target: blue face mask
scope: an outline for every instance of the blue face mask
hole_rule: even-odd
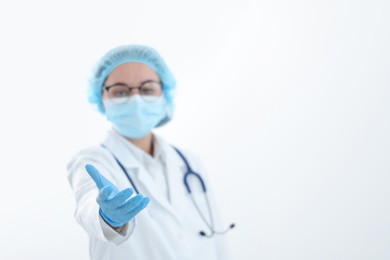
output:
[[[105,112],[107,118],[112,124],[115,130],[119,132],[122,135],[129,138],[138,139],[143,137],[150,133],[152,129],[156,127],[167,115],[165,98],[163,96],[157,100],[152,102],[147,102],[138,95],[133,95],[126,103],[120,104],[114,104],[108,100],[104,100]]]

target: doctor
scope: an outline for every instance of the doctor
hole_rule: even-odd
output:
[[[224,233],[233,227],[233,224],[226,228],[219,219],[204,169],[197,158],[190,154],[174,147],[152,132],[154,128],[164,125],[171,120],[173,112],[173,98],[176,85],[174,78],[164,61],[156,51],[150,47],[138,45],[127,45],[113,48],[101,58],[94,69],[89,84],[89,100],[113,124],[101,144],[81,150],[72,158],[67,167],[69,181],[75,195],[76,204],[75,219],[88,234],[90,244],[89,248],[90,258],[95,260],[148,259],[177,260],[188,259],[228,259]]]

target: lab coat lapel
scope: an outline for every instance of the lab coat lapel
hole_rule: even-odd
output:
[[[107,134],[102,144],[108,148],[113,154],[122,164],[125,168],[129,175],[134,181],[136,186],[140,193],[151,197],[152,200],[157,203],[163,208],[167,211],[180,223],[177,213],[167,199],[165,195],[160,192],[161,190],[151,177],[149,173],[146,170],[126,146],[128,141],[124,138],[112,130],[110,130]],[[176,189],[175,187],[172,187],[169,180],[171,179],[170,169],[166,168],[168,177],[170,197],[175,196],[171,194],[171,190]],[[163,149],[167,149],[167,145],[163,142]],[[166,160],[166,165],[170,165],[172,163]]]
[[[184,183],[183,181],[185,169],[185,164],[177,154],[175,150],[169,145],[166,149],[167,150],[166,157],[167,165],[166,165],[168,176],[169,194],[171,201],[172,206],[177,210],[182,208],[182,205],[185,205],[186,201],[185,201],[187,193],[185,189]]]
[[[143,168],[145,167],[140,166],[137,176],[138,181],[136,182],[140,184],[140,193],[142,193],[148,196],[150,196],[153,202],[157,203],[163,208],[167,211],[180,223],[179,218],[177,218],[177,214],[167,199],[165,194],[161,193],[161,189],[157,184],[151,177],[149,173]]]
[[[188,204],[188,193],[185,187],[184,182],[184,176],[186,169],[184,161],[182,160],[172,146],[157,136],[156,137],[161,145],[164,152],[165,159],[166,165],[166,169],[168,180],[170,201],[176,215],[182,218],[181,214],[186,214],[184,206]]]

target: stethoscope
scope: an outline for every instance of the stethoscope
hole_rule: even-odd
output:
[[[181,158],[185,164],[186,168],[186,171],[183,178],[183,181],[187,191],[188,192],[193,203],[199,215],[205,224],[209,228],[210,232],[208,235],[204,230],[199,231],[199,235],[202,236],[211,238],[213,235],[217,234],[221,235],[224,234],[231,229],[235,227],[234,223],[230,224],[229,227],[222,231],[216,231],[214,228],[214,221],[211,212],[211,208],[209,200],[207,196],[207,192],[205,183],[202,178],[199,174],[193,171],[186,158],[178,148],[172,146],[177,153]],[[208,214],[210,221],[207,221],[205,216],[202,213],[197,203],[192,195],[191,187],[190,186],[188,180],[190,176],[195,177],[199,182],[201,186],[206,202],[207,206]],[[108,150],[112,155],[117,163],[120,167],[124,173],[137,194],[140,194],[135,184],[125,168],[122,164],[108,148],[102,144],[100,145]]]

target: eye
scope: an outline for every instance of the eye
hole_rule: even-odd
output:
[[[144,95],[160,95],[161,93],[161,85],[157,82],[145,82],[140,89],[140,93]]]
[[[155,89],[147,87],[143,87],[141,90],[141,93],[144,94],[150,94],[155,92]]]
[[[110,97],[114,98],[119,97],[125,97],[130,95],[130,92],[128,87],[122,86],[114,86],[110,88],[108,93]]]

